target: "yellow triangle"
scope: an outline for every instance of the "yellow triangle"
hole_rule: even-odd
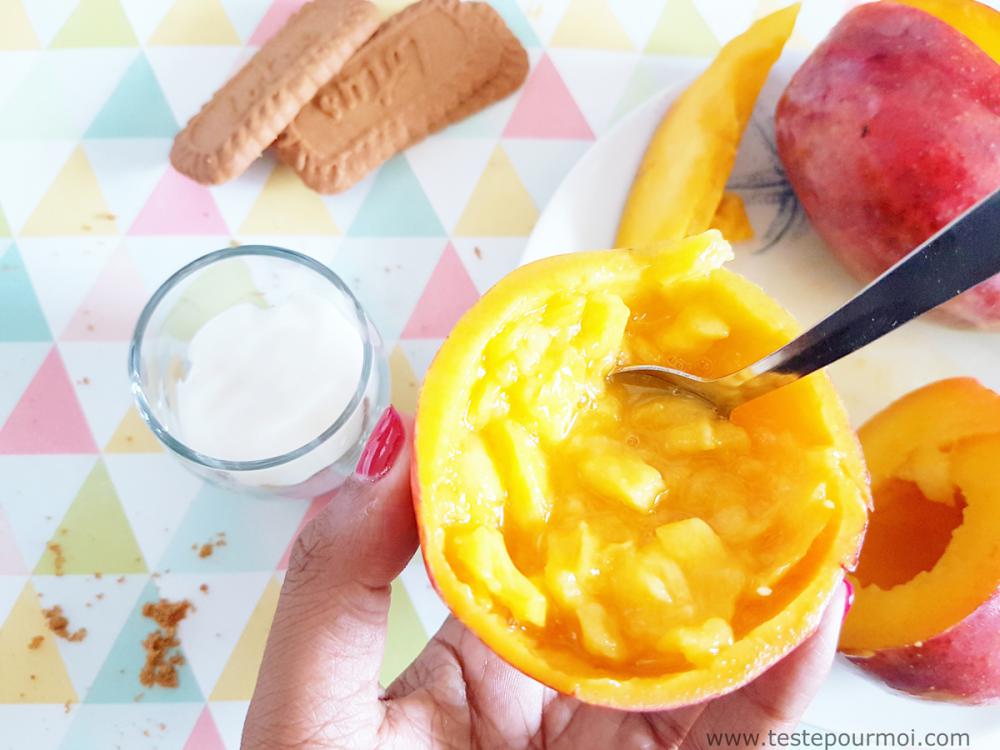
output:
[[[77,146],[21,231],[21,235],[108,235],[117,233],[116,223],[105,202],[100,186],[82,146]]]
[[[1,206],[0,209],[0,236],[10,236],[10,229],[4,213]]]
[[[134,406],[130,406],[111,438],[103,450],[107,453],[143,453],[162,452],[162,447],[146,424],[141,418]]]
[[[177,0],[165,16],[147,43],[151,45],[240,45],[241,41],[219,0]]]
[[[714,55],[720,49],[720,44],[695,6],[693,0],[669,0],[654,29],[645,49],[646,53],[698,56]]]
[[[389,365],[391,376],[391,402],[398,410],[411,414],[415,414],[419,385],[417,377],[411,366],[409,361],[401,347],[397,345],[392,351],[389,357]]]
[[[273,170],[240,229],[240,234],[297,234],[316,235],[339,234],[340,232],[319,195],[307,188],[289,166],[279,163]]]
[[[265,588],[246,625],[225,667],[210,696],[210,700],[248,700],[252,697],[268,634],[277,604],[281,586],[273,576]]]
[[[380,672],[380,683],[386,687],[417,657],[426,644],[428,639],[410,598],[400,579],[396,579],[391,586],[391,602],[387,625],[386,646]]]
[[[39,47],[39,42],[27,15],[20,0],[0,0],[0,49],[7,50],[14,50],[35,49]]]
[[[454,232],[455,236],[526,236],[531,232],[538,218],[538,211],[505,151],[499,144],[492,154],[466,206]]]
[[[103,462],[99,459],[81,487],[45,550],[35,569],[35,574],[89,574],[97,572],[120,574],[148,572],[143,557]]]
[[[15,602],[0,631],[0,703],[53,703],[76,702],[78,699],[52,634],[48,629],[35,590],[29,580]],[[40,635],[44,638],[36,648],[29,648],[29,644]]]
[[[61,29],[50,45],[54,48],[67,48],[117,46],[131,46],[137,44],[137,40],[129,22],[118,0],[82,0],[76,9]]]
[[[631,50],[634,46],[605,0],[573,0],[561,20],[550,42],[551,47],[572,47],[595,48],[614,50]]]

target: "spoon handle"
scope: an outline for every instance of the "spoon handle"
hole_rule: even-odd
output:
[[[885,272],[839,309],[785,346],[745,369],[743,378],[772,373],[801,377],[822,368],[859,349],[966,290],[1000,272],[1000,189],[973,206]]]

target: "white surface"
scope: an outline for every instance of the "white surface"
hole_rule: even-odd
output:
[[[311,291],[299,291],[274,306],[262,308],[250,303],[236,304],[208,321],[195,333],[188,351],[190,370],[177,386],[178,419],[181,439],[193,449],[218,459],[249,461],[279,456],[303,446],[320,435],[346,409],[360,382],[364,353],[364,345],[354,322],[347,319],[335,301]],[[239,473],[239,479],[258,484],[286,486],[297,484],[330,465],[355,445],[362,429],[363,411],[356,410],[354,419],[316,449],[288,463],[265,470]]]
[[[743,197],[758,237],[735,247],[737,259],[728,266],[752,279],[789,308],[805,325],[812,325],[856,293],[861,286],[845,273],[814,234],[792,197],[773,149],[773,110],[793,66],[782,60],[761,95],[729,184]],[[686,82],[680,81],[622,121],[584,156],[553,195],[527,244],[522,264],[560,253],[613,246],[616,227],[634,173],[661,115]],[[994,389],[1000,389],[1000,334],[952,330],[934,322],[915,321],[829,369],[856,426],[912,388],[946,377],[971,374]],[[968,708],[924,701],[890,692],[839,657],[834,670],[804,718],[805,724],[835,732],[916,732],[920,742],[926,732],[969,732],[975,750],[996,750],[1000,745],[1000,709],[995,707]]]

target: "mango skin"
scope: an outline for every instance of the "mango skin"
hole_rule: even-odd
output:
[[[813,226],[848,270],[861,281],[870,281],[1000,184],[1000,65],[959,31],[921,10],[892,3],[863,4],[848,13],[794,75],[776,108],[776,145],[788,177]],[[1000,328],[1000,277],[994,277],[946,304],[942,310],[957,322],[983,328]]]
[[[1000,588],[996,593],[973,613],[947,631],[919,645],[883,650],[867,655],[848,655],[850,660],[894,689],[925,699],[967,705],[980,705],[1000,700]]]

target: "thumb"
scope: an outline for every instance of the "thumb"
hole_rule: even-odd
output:
[[[244,729],[243,748],[280,748],[318,745],[371,747],[383,715],[378,683],[390,600],[390,584],[417,549],[417,534],[408,481],[409,447],[406,425],[392,406],[380,418],[362,454],[355,476],[349,479],[324,510],[303,530],[294,546]]]

